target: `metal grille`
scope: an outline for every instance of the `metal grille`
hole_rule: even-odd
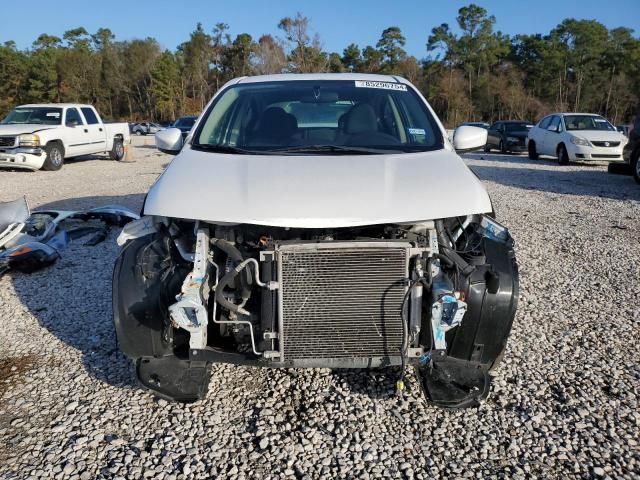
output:
[[[0,136],[0,147],[9,147],[14,146],[16,138],[15,136]]]
[[[398,355],[402,340],[402,327],[400,311],[406,289],[405,280],[408,274],[409,245],[405,243],[368,242],[332,243],[323,244],[282,246],[279,250],[279,267],[282,352],[285,360],[306,359],[321,359],[370,358]]]
[[[613,141],[609,142],[601,141],[593,141],[591,142],[594,146],[601,147],[618,147],[620,144],[620,142]]]

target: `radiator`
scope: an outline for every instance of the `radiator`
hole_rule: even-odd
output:
[[[404,242],[330,242],[303,244],[281,245],[275,250],[278,264],[280,347],[283,360],[374,358],[398,356],[402,342],[401,308],[406,289],[406,282],[411,245]]]

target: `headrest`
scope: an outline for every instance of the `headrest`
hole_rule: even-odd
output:
[[[345,127],[346,134],[356,134],[368,132],[377,131],[377,119],[374,110],[371,105],[362,103],[355,106],[348,112]]]

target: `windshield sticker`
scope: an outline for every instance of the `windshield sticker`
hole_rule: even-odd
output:
[[[426,135],[426,133],[425,129],[417,128],[408,128],[408,133],[412,135]]]
[[[355,87],[360,88],[373,88],[393,90],[402,91],[407,91],[406,85],[398,83],[387,82],[375,81],[369,81],[355,80]]]
[[[47,118],[48,117],[52,117],[59,118],[60,114],[59,112],[50,112],[46,113]]]

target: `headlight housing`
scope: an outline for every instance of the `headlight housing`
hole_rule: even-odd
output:
[[[586,146],[590,146],[590,144],[588,140],[579,137],[573,136],[570,139],[571,143],[572,143],[575,145]]]
[[[38,135],[34,134],[22,134],[18,136],[18,144],[20,147],[35,148],[40,147],[40,139]]]

